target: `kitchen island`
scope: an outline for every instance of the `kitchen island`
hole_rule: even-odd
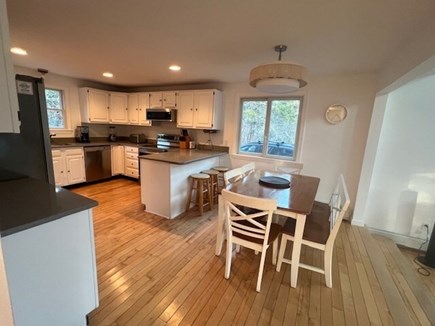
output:
[[[18,179],[0,181],[0,205],[1,209],[0,222],[1,246],[4,262],[12,309],[16,325],[86,325],[86,315],[98,306],[98,293],[92,211],[97,202],[69,191],[32,178],[23,177]]]
[[[177,217],[185,211],[190,187],[189,175],[220,165],[220,159],[227,155],[228,151],[193,150],[179,149],[174,149],[164,153],[157,153],[140,156],[141,199],[146,211],[170,219]]]

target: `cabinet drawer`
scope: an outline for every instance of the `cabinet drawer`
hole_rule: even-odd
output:
[[[125,171],[125,175],[130,177],[137,178],[139,177],[139,174],[138,169],[134,169],[127,167],[126,167]]]
[[[128,168],[133,168],[137,170],[138,168],[138,159],[126,159],[125,163],[125,167]]]
[[[138,152],[138,148],[137,147],[125,146],[125,152],[128,153],[135,153],[137,156]]]
[[[138,154],[132,153],[125,153],[125,159],[137,160],[138,158]]]

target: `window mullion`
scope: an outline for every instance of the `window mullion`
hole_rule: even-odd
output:
[[[262,156],[265,157],[267,156],[268,145],[269,141],[269,130],[270,126],[271,110],[271,100],[269,99],[267,99],[267,109],[266,114],[265,129],[263,139],[263,149]]]

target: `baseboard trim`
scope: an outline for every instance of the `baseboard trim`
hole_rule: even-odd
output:
[[[417,238],[395,233],[377,229],[368,227],[367,228],[371,234],[376,234],[387,237],[391,239],[397,244],[407,247],[416,249],[420,249],[420,246],[424,243],[425,239]],[[427,244],[428,246],[427,242],[421,249],[421,250],[426,251],[427,249]],[[354,224],[352,220],[352,224],[357,225],[359,224]]]

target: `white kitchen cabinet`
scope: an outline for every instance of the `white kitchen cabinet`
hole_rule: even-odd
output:
[[[6,8],[6,0],[0,0],[0,132],[8,132],[19,133],[20,131],[19,127],[20,123],[18,119],[18,109],[19,111],[14,75],[14,71],[10,54],[9,32]]]
[[[222,93],[217,90],[196,90],[192,91],[182,91],[178,92],[177,101],[177,107],[178,111],[177,116],[177,127],[183,128],[202,129],[220,129],[222,119],[221,115],[222,107]]]
[[[139,170],[138,153],[138,149],[137,147],[129,146],[124,146],[125,162],[125,168],[124,175],[134,178],[138,179],[139,177]]]
[[[80,88],[80,102],[82,122],[105,123],[109,123],[109,94],[107,91],[95,89],[87,88]]]
[[[146,108],[149,107],[149,93],[129,93],[128,96],[128,120],[129,124],[135,124],[145,126],[151,126],[152,124],[150,120],[146,120]]]
[[[124,146],[122,145],[112,145],[111,148],[111,152],[112,176],[115,175],[124,174],[125,169],[125,165],[124,160],[125,160],[124,151]]]
[[[70,149],[53,149],[52,154],[55,182],[57,186],[62,186],[85,182],[86,180],[84,158],[84,153],[83,148],[72,148]]]
[[[128,123],[128,97],[126,93],[110,92],[109,95],[109,115],[110,123],[124,124]]]
[[[110,92],[103,90],[88,88],[80,88],[80,105],[82,122],[97,123],[127,124],[129,120],[128,109],[128,97],[127,93],[114,92]]]
[[[154,108],[175,108],[177,103],[176,104],[177,92],[175,91],[170,91],[166,92],[153,92],[149,93],[150,95],[149,103],[149,107]]]

